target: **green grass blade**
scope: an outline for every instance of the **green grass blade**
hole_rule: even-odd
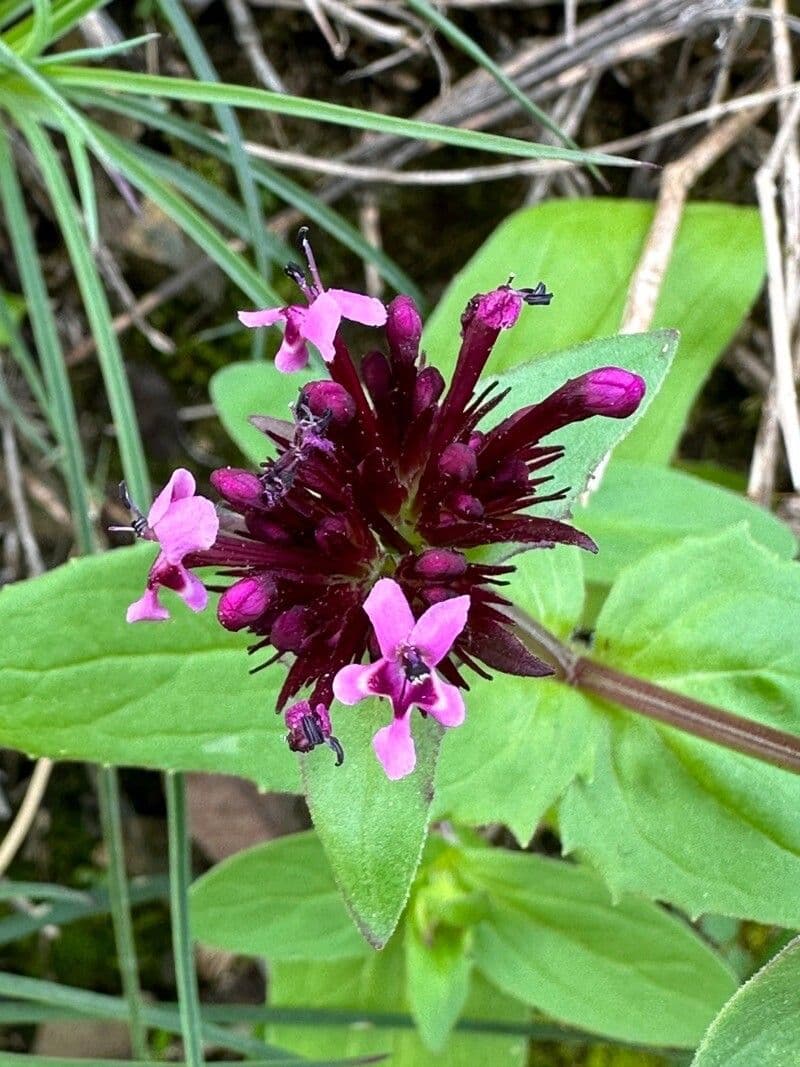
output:
[[[63,449],[64,473],[71,510],[79,542],[91,545],[93,541],[85,475],[85,462],[71,388],[66,371],[63,353],[24,202],[9,142],[5,132],[0,129],[0,193],[7,226],[28,307],[28,312],[49,396],[49,403],[44,410],[50,413],[54,432]]]
[[[44,44],[44,48],[53,44],[67,33],[84,17],[94,11],[106,6],[111,0],[62,0],[52,5],[49,38]],[[11,28],[5,36],[6,43],[13,49],[18,50],[31,32],[34,18],[28,17]],[[27,8],[33,5],[29,3],[23,6]]]
[[[20,49],[20,54],[24,56],[34,56],[39,54],[49,42],[52,30],[52,12],[50,0],[33,0],[33,14],[30,34]]]
[[[128,1014],[127,1004],[122,998],[90,992],[48,981],[28,978],[14,974],[0,973],[0,996],[68,1009],[87,1017],[126,1022]],[[223,1027],[212,1023],[203,1023],[202,1032],[205,1040],[252,1057],[257,1056],[270,1060],[274,1067],[286,1060],[286,1053],[275,1047],[227,1030]],[[178,1012],[175,1008],[145,1005],[143,1011],[144,1020],[149,1027],[159,1028],[173,1034],[181,1034],[181,1024]],[[295,1057],[295,1062],[303,1062]]]
[[[54,429],[50,402],[40,373],[33,356],[24,340],[15,320],[9,309],[7,293],[0,286],[0,330],[6,336],[9,351],[22,372],[32,396],[36,402],[40,411],[52,429]]]
[[[576,150],[580,150],[576,142],[560,128],[546,112],[537,106],[473,39],[459,28],[443,13],[426,0],[406,0],[408,6],[441,32],[453,44],[487,71],[504,91],[510,96],[537,122],[549,130],[566,146]],[[593,165],[589,167],[595,177],[600,178],[599,172]]]
[[[81,139],[73,128],[69,127],[65,131],[67,145],[72,162],[83,212],[84,223],[90,244],[93,248],[97,246],[99,239],[99,223],[97,203],[91,165],[88,154]]]
[[[267,277],[270,262],[276,258],[277,244],[268,230],[262,213],[259,193],[254,180],[249,159],[244,149],[241,127],[235,113],[229,106],[213,105],[214,114],[229,143],[231,165],[234,171],[250,226],[249,240],[253,245],[258,271]],[[178,38],[196,76],[207,82],[219,83],[219,77],[191,21],[178,0],[157,0],[160,9]],[[266,336],[264,331],[254,331],[251,340],[252,355],[256,358],[263,358]]]
[[[68,250],[89,322],[97,344],[97,351],[116,431],[124,474],[133,497],[146,504],[150,498],[149,479],[134,407],[117,337],[114,331],[108,302],[78,218],[77,208],[55,149],[43,131],[25,118],[19,117],[20,127],[40,168],[63,236]]]
[[[32,4],[32,0],[3,0],[0,4],[0,29],[1,29],[18,19],[27,11],[31,10]]]
[[[526,142],[514,138],[386,115],[318,100],[280,94],[263,89],[195,81],[171,77],[70,66],[52,65],[47,68],[49,77],[63,88],[83,88],[214,104],[218,103],[257,110],[408,138],[425,140],[524,158],[566,160],[576,163],[628,167],[642,166],[638,161],[599,152],[575,150]]]
[[[108,45],[63,51],[39,58],[37,65],[41,68],[46,67],[48,63],[68,63],[101,61],[114,56],[127,53],[153,40],[158,39],[161,35],[156,32],[151,32]]]
[[[411,295],[421,307],[425,301],[412,279],[387,255],[367,242],[359,230],[308,190],[260,161],[253,161],[253,171],[257,182],[276,196],[303,213],[309,221],[316,224],[359,257],[374,264],[383,278],[398,291]],[[149,126],[163,131],[227,163],[228,155],[226,146],[197,124],[178,117],[157,104],[133,98],[127,99],[109,94],[89,95],[79,91],[69,95],[83,105],[91,104],[135,119]]]
[[[194,962],[194,950],[189,921],[188,894],[191,881],[191,850],[186,813],[185,777],[179,772],[167,772],[164,777],[167,812],[170,878],[170,904],[174,962],[181,1028],[186,1067],[203,1067],[202,1025],[197,977]]]
[[[132,185],[149,198],[163,211],[172,218],[181,229],[206,252],[256,305],[279,304],[283,302],[263,277],[241,256],[231,250],[220,233],[181,196],[165,182],[155,177],[123,140],[96,128],[96,133],[115,166]]]
[[[0,920],[0,947],[36,933],[46,926],[60,926],[84,919],[108,914],[110,910],[109,894],[104,888],[87,893],[87,902],[59,902],[48,908],[37,909],[36,914],[20,913]],[[168,881],[165,875],[134,879],[128,884],[132,904],[143,904],[167,898],[168,892]]]
[[[15,881],[3,879],[0,883],[0,902],[21,897],[39,901],[52,901],[83,904],[89,903],[92,898],[88,893],[54,884],[28,881]]]

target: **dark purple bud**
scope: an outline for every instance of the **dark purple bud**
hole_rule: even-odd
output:
[[[423,552],[415,562],[414,567],[414,572],[424,578],[438,580],[458,577],[465,573],[467,566],[467,560],[461,553],[448,549],[430,549]]]
[[[473,480],[477,472],[477,459],[475,453],[467,444],[453,443],[445,448],[437,463],[441,475],[461,484],[466,484]]]
[[[522,459],[512,458],[501,463],[491,479],[492,488],[499,490],[523,489],[528,485],[529,475],[527,465]]]
[[[327,516],[319,522],[314,534],[315,540],[319,548],[331,554],[345,550],[353,544],[352,531],[346,520],[337,516]]]
[[[262,501],[263,486],[258,476],[248,471],[229,467],[213,471],[210,477],[211,482],[219,493],[231,504],[235,507],[244,508],[256,506]]]
[[[245,523],[249,532],[257,539],[265,542],[284,545],[290,543],[292,539],[290,532],[276,521],[267,517],[262,513],[254,511],[248,511],[245,515]]]
[[[385,331],[391,354],[394,360],[402,364],[410,364],[417,360],[422,331],[422,322],[418,309],[410,296],[400,295],[389,304]]]
[[[373,400],[377,403],[387,399],[392,385],[392,373],[388,360],[381,351],[371,351],[363,358],[361,368],[363,381]]]
[[[270,635],[270,639],[275,648],[282,652],[289,652],[300,653],[310,633],[310,621],[308,617],[309,613],[306,607],[301,605],[296,605],[279,615],[272,627]]]
[[[646,384],[643,378],[636,374],[617,367],[606,367],[593,370],[575,381],[575,385],[582,384],[584,403],[595,414],[616,418],[624,418],[632,414],[638,407],[646,391]]]
[[[325,744],[333,750],[336,755],[336,766],[340,766],[344,759],[343,749],[337,738],[332,736],[329,712],[325,704],[319,703],[312,709],[308,700],[304,700],[292,705],[285,713],[284,718],[288,731],[286,740],[291,750],[304,753],[311,751],[320,744]]]
[[[238,631],[248,626],[262,615],[267,609],[276,591],[275,583],[267,576],[244,578],[227,589],[220,599],[217,610],[217,615],[222,626],[231,631]]]
[[[431,366],[423,369],[419,374],[415,383],[412,404],[412,415],[415,417],[438,401],[444,390],[445,382],[437,368]]]
[[[474,496],[465,492],[454,492],[448,499],[448,503],[451,510],[461,517],[473,519],[483,518],[484,508],[481,502]]]
[[[343,386],[336,382],[330,381],[320,381],[310,383],[302,390],[301,400],[312,414],[318,417],[323,417],[329,414],[333,423],[343,426],[348,424],[356,414],[356,404],[352,397]]]
[[[476,451],[479,450],[487,435],[484,432],[475,430],[470,434],[468,442],[470,448]]]

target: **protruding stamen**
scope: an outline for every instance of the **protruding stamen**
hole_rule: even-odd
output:
[[[298,242],[305,256],[310,274],[313,282],[317,290],[317,295],[323,292],[324,290],[311,246],[308,237],[309,231],[308,227],[302,227],[298,232]]]
[[[123,531],[132,530],[138,538],[143,538],[148,528],[148,523],[146,518],[136,504],[132,500],[126,483],[124,480],[119,483],[119,494],[122,504],[132,513],[133,519],[131,527],[112,527],[111,529]]]
[[[344,761],[344,751],[342,746],[338,739],[334,736],[330,736],[325,742],[332,750],[336,756],[335,766],[341,766]]]

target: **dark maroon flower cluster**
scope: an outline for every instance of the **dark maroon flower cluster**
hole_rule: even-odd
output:
[[[640,377],[617,368],[603,368],[572,380],[539,404],[527,406],[487,432],[480,424],[505,395],[492,387],[476,393],[477,382],[501,330],[513,326],[524,303],[543,304],[550,300],[542,285],[530,291],[504,287],[472,299],[462,318],[462,345],[450,388],[420,352],[421,320],[412,299],[401,295],[389,305],[384,350],[371,350],[357,367],[338,333],[328,381],[312,382],[300,391],[291,424],[265,417],[254,420],[278,451],[259,474],[229,468],[216,471],[210,480],[228,505],[215,545],[186,559],[189,567],[215,565],[236,581],[220,597],[219,621],[230,630],[248,629],[258,637],[250,652],[273,649],[263,667],[289,652],[294,658],[278,700],[279,707],[309,686],[311,707],[331,705],[333,676],[345,665],[359,662],[370,648],[370,624],[361,606],[378,577],[391,576],[399,583],[416,614],[438,601],[466,594],[471,598],[467,624],[439,670],[450,683],[467,689],[464,666],[485,675],[487,668],[524,676],[545,676],[551,669],[521,644],[503,610],[509,603],[498,590],[514,567],[470,563],[467,550],[500,542],[531,548],[564,543],[594,551],[592,540],[569,525],[527,513],[538,502],[562,498],[565,487],[542,494],[540,487],[552,477],[541,472],[563,455],[560,446],[538,443],[553,430],[596,414],[623,418],[635,410],[645,390]]]

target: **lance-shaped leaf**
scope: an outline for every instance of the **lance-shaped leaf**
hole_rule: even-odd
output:
[[[476,967],[505,992],[561,1021],[622,1040],[693,1048],[718,1009],[736,987],[735,975],[687,925],[654,904],[628,896],[614,903],[601,879],[593,872],[568,864],[525,853],[514,853],[498,849],[465,850],[458,868],[463,878],[489,894],[492,904],[488,917],[475,928],[474,956]]]
[[[144,545],[73,561],[41,577],[6,587],[0,594],[0,744],[36,755],[165,769],[214,771],[248,777],[267,790],[299,792],[296,761],[284,742],[285,727],[273,708],[285,671],[279,666],[249,676],[245,635],[228,633],[218,624],[213,606],[196,615],[166,592],[174,616],[169,622],[128,624],[124,614],[129,603],[140,597],[155,548]]]
[[[191,889],[191,917],[194,934],[200,940],[236,953],[263,957],[269,960],[318,959],[323,960],[354,956],[369,950],[350,919],[333,878],[330,866],[316,833],[308,832],[290,835],[243,851],[217,865],[195,882]]]
[[[400,781],[390,781],[376,757],[371,742],[377,726],[391,714],[388,704],[373,698],[354,708],[338,708],[333,728],[345,752],[344,765],[336,767],[329,753],[318,750],[301,757],[303,780],[310,811],[337,882],[353,918],[364,937],[376,948],[382,948],[395,928],[407,900],[425,840],[433,791],[433,779],[442,730],[435,721],[414,714],[413,729],[417,754],[416,770]]]
[[[795,939],[750,980],[740,988],[723,1008],[708,1030],[692,1062],[693,1067],[793,1067],[800,1055],[800,939]]]
[[[616,889],[634,891],[675,904],[693,915],[712,912],[794,927],[800,923],[797,886],[800,881],[800,776],[593,700],[604,725],[591,780],[576,780],[559,806],[563,845],[587,857]],[[692,539],[650,555],[621,574],[599,616],[592,655],[622,671],[795,734],[800,734],[800,569],[755,544],[743,528],[738,527],[715,537]]]

